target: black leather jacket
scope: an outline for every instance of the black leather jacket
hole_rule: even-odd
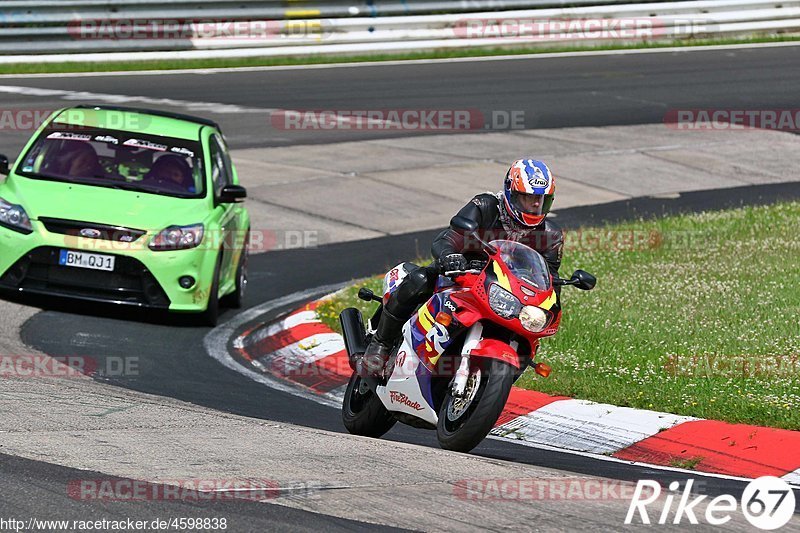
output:
[[[505,231],[501,220],[500,201],[496,196],[487,193],[475,196],[470,202],[459,211],[458,215],[477,221],[481,238],[488,242],[497,239],[505,239],[517,241],[527,245],[542,254],[546,261],[552,275],[557,277],[561,263],[563,244],[563,230],[556,224],[547,218],[537,227],[511,234]],[[486,257],[480,252],[481,246],[475,239],[469,240],[451,229],[446,229],[432,243],[432,255],[437,259],[452,253],[462,253],[470,259]]]

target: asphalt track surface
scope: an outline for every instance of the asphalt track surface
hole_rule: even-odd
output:
[[[0,504],[3,518],[26,521],[33,517],[39,520],[78,521],[139,521],[168,520],[183,517],[202,519],[226,518],[228,531],[260,533],[267,531],[282,531],[319,532],[321,524],[326,532],[377,531],[377,526],[275,505],[269,505],[249,500],[209,501],[154,500],[135,502],[127,501],[98,503],[64,498],[65,487],[77,479],[101,479],[113,482],[123,480],[116,477],[58,466],[0,454],[0,475],[4,489]],[[141,489],[149,492],[164,490],[148,484]],[[54,527],[49,528],[39,527],[29,531],[58,530]],[[404,531],[396,528],[380,527],[380,531]],[[60,530],[70,532],[72,526]]]
[[[2,81],[8,84],[173,98],[263,107],[360,109],[374,107],[528,109],[526,128],[661,122],[665,109],[676,107],[795,108],[800,70],[795,48],[725,51],[579,58],[336,69],[144,76],[53,78]],[[44,308],[23,326],[22,341],[50,355],[74,355],[79,334],[81,354],[98,358],[138,356],[140,375],[111,380],[113,385],[174,398],[236,414],[344,432],[337,410],[266,388],[218,364],[204,353],[203,340],[209,329],[194,327],[184,318],[43,298],[24,298],[19,301]],[[274,252],[251,257],[248,308],[304,289],[376,274],[406,258],[426,253],[434,231],[364,241],[335,244],[314,249]],[[566,227],[682,211],[696,211],[800,197],[800,184],[791,183],[685,194],[677,199],[642,198],[608,205],[568,209],[558,212],[558,221]],[[6,490],[0,499],[0,510],[30,509],[36,502],[47,501],[48,515],[67,517],[80,505],[81,516],[113,514],[113,504],[70,501],[62,488],[69,469],[0,455],[0,469]],[[620,479],[686,480],[686,473],[678,473],[487,440],[473,452],[483,456]],[[282,144],[268,128],[256,136],[249,122],[236,131],[236,116],[226,115],[219,119],[240,147]],[[280,526],[290,511],[262,505],[238,508],[226,502],[225,514],[248,517],[247,523]],[[293,528],[355,528],[357,524],[308,513],[296,512]],[[434,433],[397,425],[385,438],[436,447]],[[707,494],[740,493],[743,482],[710,478],[704,484]],[[332,138],[326,131],[301,140],[326,143],[365,135],[356,131]],[[142,503],[142,517],[159,517],[162,503]],[[222,319],[230,319],[234,313],[228,310]],[[15,96],[17,102],[33,97]]]
[[[109,76],[3,77],[0,84],[50,89],[237,105],[254,111],[232,114],[216,114],[212,106],[200,112],[218,120],[233,148],[273,146],[380,138],[427,133],[422,131],[380,133],[374,130],[285,130],[273,126],[267,113],[258,113],[258,109],[331,110],[372,110],[401,109],[430,110],[477,109],[488,119],[493,112],[524,111],[524,129],[662,123],[669,110],[702,108],[747,109],[796,108],[800,74],[800,53],[797,46],[783,47],[572,57],[354,67],[246,71],[218,73],[184,73],[143,76]],[[40,97],[14,95],[17,103],[50,103]],[[73,95],[68,100],[53,101],[52,108],[87,101]],[[10,95],[0,95],[0,103],[9,102]]]

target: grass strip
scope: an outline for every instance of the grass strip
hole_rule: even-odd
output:
[[[505,55],[521,55],[547,53],[649,49],[676,47],[770,43],[800,41],[800,36],[785,35],[739,38],[715,39],[687,39],[678,41],[629,44],[611,44],[600,46],[547,46],[504,48],[499,47],[458,49],[435,49],[427,51],[354,55],[315,55],[271,57],[204,59],[175,59],[163,60],[72,62],[67,59],[62,63],[45,63],[36,61],[36,55],[31,55],[30,62],[0,64],[0,74],[29,74],[87,72],[104,72],[228,68],[272,66],[288,66],[364,62],[481,57]]]

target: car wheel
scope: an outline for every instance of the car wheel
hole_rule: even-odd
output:
[[[200,321],[203,325],[214,327],[217,325],[219,314],[219,291],[221,258],[217,262],[215,268],[211,287],[208,299],[207,309],[202,313]]]
[[[247,252],[249,243],[249,239],[245,241],[244,247],[237,266],[236,275],[236,283],[234,292],[226,296],[222,299],[224,304],[229,307],[237,309],[241,308],[243,305],[247,284],[247,270],[248,256]]]

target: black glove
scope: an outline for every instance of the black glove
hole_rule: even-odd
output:
[[[439,258],[439,265],[442,273],[454,271],[464,271],[467,267],[467,260],[463,254],[454,253],[443,256]]]

